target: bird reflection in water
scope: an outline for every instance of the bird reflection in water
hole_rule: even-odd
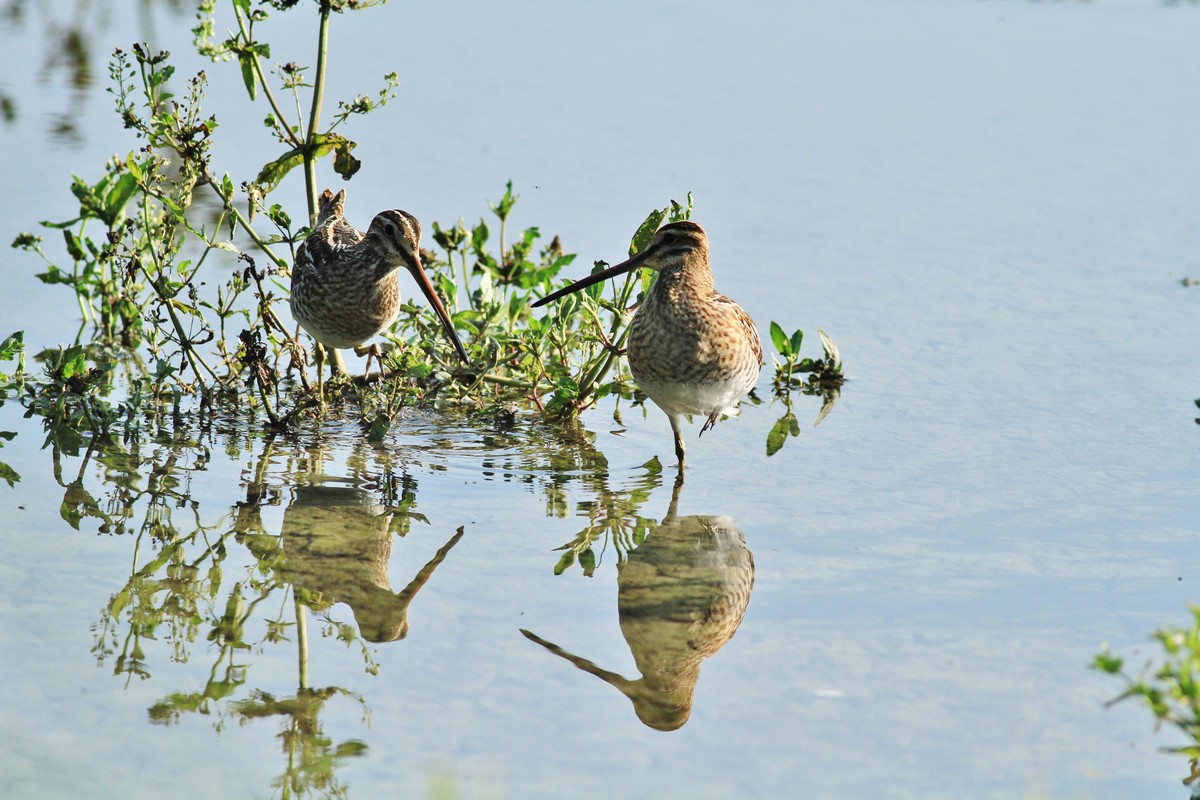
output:
[[[364,639],[375,643],[399,640],[408,635],[408,606],[463,534],[461,527],[400,592],[393,592],[388,576],[392,539],[391,527],[392,513],[365,490],[352,486],[298,485],[293,488],[293,499],[285,510],[282,529],[283,559],[277,574],[306,595],[304,602],[317,610],[342,602],[350,607]]]
[[[753,558],[742,533],[728,516],[676,516],[682,481],[676,480],[668,515],[618,567],[618,602],[620,627],[642,677],[633,681],[573,654],[523,628],[524,636],[617,688],[630,699],[640,720],[651,728],[667,731],[681,728],[691,715],[693,697],[702,661],[720,650],[736,632],[748,605],[754,578]]]

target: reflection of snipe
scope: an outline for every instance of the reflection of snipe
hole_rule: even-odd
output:
[[[619,689],[631,700],[639,718],[651,728],[674,731],[684,725],[691,714],[692,700],[702,661],[717,652],[735,634],[748,605],[754,577],[753,558],[742,533],[728,516],[675,516],[681,482],[677,481],[668,515],[618,567],[618,605],[621,630],[642,677],[635,681],[604,669],[522,629],[524,636]]]
[[[376,504],[369,493],[357,487],[295,486],[294,498],[285,511],[282,530],[284,560],[278,571],[280,577],[311,595],[305,601],[321,609],[342,601],[351,607],[363,638],[374,643],[403,639],[408,633],[408,605],[464,533],[461,527],[400,593],[393,592],[388,577],[392,538],[390,523],[392,515],[384,506]]]

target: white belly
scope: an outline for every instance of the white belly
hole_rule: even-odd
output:
[[[698,382],[694,383],[658,382],[647,379],[640,379],[635,375],[639,388],[668,415],[687,415],[698,414],[709,416],[715,413],[733,415],[738,413],[738,402],[753,387],[755,375],[746,379],[721,382]]]

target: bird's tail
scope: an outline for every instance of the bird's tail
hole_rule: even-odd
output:
[[[317,223],[317,227],[324,226],[331,218],[344,218],[345,190],[340,190],[336,195],[327,187],[322,193],[319,199],[319,211]]]

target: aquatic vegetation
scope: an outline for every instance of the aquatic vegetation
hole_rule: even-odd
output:
[[[1190,774],[1183,782],[1188,785],[1200,778],[1200,606],[1191,606],[1192,620],[1189,627],[1163,627],[1150,636],[1161,648],[1161,663],[1155,666],[1148,662],[1136,676],[1128,671],[1124,659],[1105,649],[1094,658],[1093,668],[1118,678],[1125,684],[1125,690],[1108,705],[1138,697],[1160,723],[1164,723],[1182,732],[1192,743],[1173,749],[1189,758]]]
[[[336,13],[361,11],[375,3],[322,1],[317,8],[312,64],[274,61],[281,51],[262,38],[263,23],[273,14],[289,12],[295,4],[203,1],[193,30],[195,54],[217,64],[237,62],[249,100],[263,107],[265,140],[237,144],[262,159],[253,177],[238,179],[215,164],[214,145],[221,133],[220,104],[207,96],[208,76],[202,69],[184,78],[173,54],[138,44],[113,52],[109,65],[109,93],[133,142],[93,177],[74,176],[70,188],[80,207],[73,219],[40,222],[43,234],[22,233],[11,243],[41,260],[40,280],[71,290],[83,322],[72,345],[46,354],[46,377],[24,391],[38,409],[102,431],[147,403],[244,406],[280,430],[304,415],[357,415],[369,436],[378,441],[400,410],[412,405],[460,406],[491,415],[532,408],[548,420],[570,420],[606,398],[633,403],[642,402],[623,355],[632,311],[649,287],[652,275],[635,273],[562,302],[548,316],[534,317],[529,305],[560,286],[560,273],[577,258],[556,235],[547,242],[536,224],[516,229],[518,199],[512,180],[475,225],[429,223],[436,251],[422,251],[422,261],[470,360],[464,366],[442,334],[441,322],[427,304],[405,301],[386,341],[381,381],[354,380],[345,376],[315,389],[309,379],[311,341],[278,311],[289,295],[288,279],[298,245],[316,223],[323,161],[345,181],[368,174],[349,132],[355,117],[377,112],[394,98],[399,77],[387,72],[378,88],[338,102],[334,114],[325,114],[329,31]],[[824,333],[825,359],[799,359],[801,332],[779,339],[771,332],[781,356],[774,386],[790,410],[789,390],[828,395],[842,381],[836,348]],[[661,224],[691,218],[691,195],[650,211],[631,236],[630,255],[643,250]],[[293,172],[302,173],[308,208],[300,214],[273,200],[272,195]],[[120,363],[128,382],[126,398],[111,405],[101,402]],[[46,241],[50,231],[62,236],[61,250]]]
[[[24,376],[24,359],[23,332],[17,331],[0,342],[0,362],[8,362],[16,360],[15,372],[11,375],[0,371],[0,406],[4,401],[4,397],[11,388],[18,388],[22,385]],[[5,462],[0,461],[0,477],[11,487],[20,481],[20,475]],[[6,441],[13,439],[17,433],[9,431],[0,431],[0,449]]]

